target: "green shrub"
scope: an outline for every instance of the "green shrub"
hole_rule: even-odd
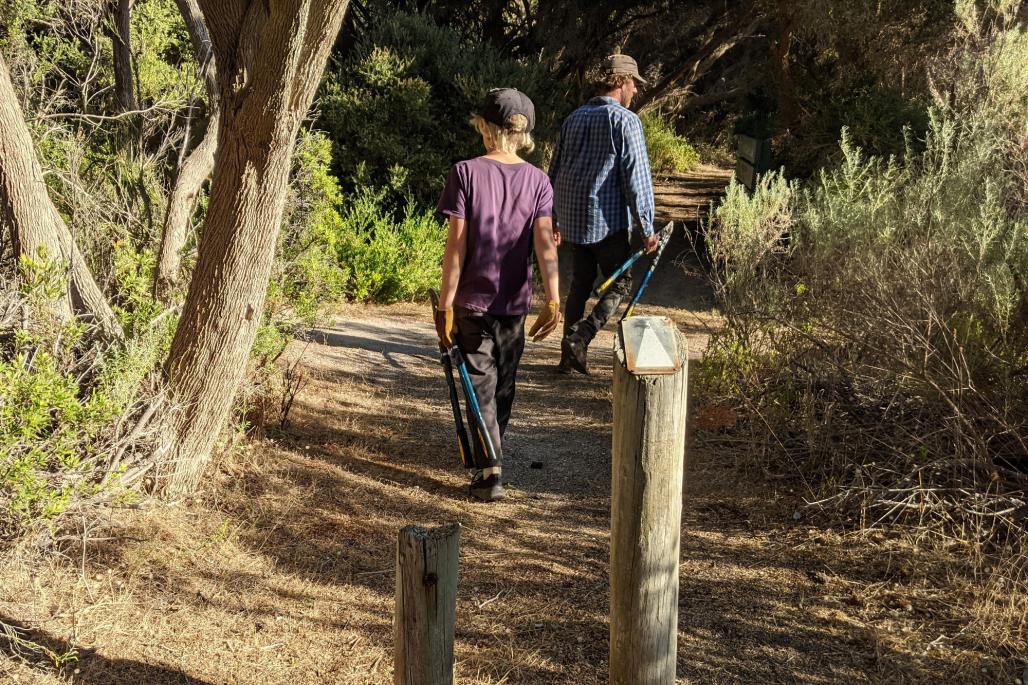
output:
[[[130,339],[143,334],[151,325],[154,319],[161,315],[163,308],[152,296],[152,287],[156,266],[156,257],[152,248],[138,249],[128,240],[119,240],[113,244],[113,280],[115,284],[113,306],[123,328]]]
[[[331,143],[323,132],[303,131],[294,154],[292,176],[286,203],[283,225],[279,238],[275,266],[269,285],[267,305],[268,318],[276,320],[280,326],[312,326],[321,311],[342,298],[345,272],[337,262],[338,238],[342,221],[339,212],[343,197],[337,180],[331,173]]]
[[[110,408],[102,398],[82,399],[75,378],[58,371],[54,357],[43,349],[31,355],[23,351],[9,361],[0,361],[0,497],[9,527],[12,520],[20,524],[39,519],[50,520],[62,513],[80,484],[86,483],[93,464],[90,447],[110,417]]]
[[[677,134],[669,123],[657,114],[647,113],[641,117],[646,138],[648,155],[650,159],[652,170],[656,173],[668,174],[675,173],[685,173],[699,162],[699,154],[686,138]]]
[[[392,189],[361,186],[345,198],[331,169],[332,143],[322,131],[304,132],[296,151],[284,226],[280,239],[275,271],[270,285],[266,320],[282,330],[313,326],[319,312],[341,299],[386,303],[420,297],[438,283],[446,231],[433,212],[422,210],[411,198],[399,212],[391,206]],[[272,350],[282,342],[275,342],[275,336],[267,331],[261,349]],[[366,177],[363,167],[357,174]]]
[[[441,276],[441,262],[445,245],[446,228],[431,211],[420,210],[411,199],[399,219],[383,205],[384,191],[361,190],[352,197],[343,212],[338,251],[339,265],[347,271],[345,291],[348,297],[361,301],[391,302],[414,299],[425,295],[432,288],[437,286]]]
[[[303,133],[296,152],[283,229],[280,238],[275,268],[269,287],[266,322],[284,332],[312,326],[321,310],[343,299],[385,303],[418,298],[438,283],[446,230],[431,211],[422,210],[411,198],[399,212],[392,207],[390,189],[357,188],[344,200],[338,181],[331,173],[331,143],[323,132],[311,131]],[[269,331],[264,337],[266,352],[277,345]]]
[[[844,127],[847,131],[850,140],[869,154],[882,158],[904,154],[906,144],[910,139],[904,137],[904,131],[910,131],[921,137],[928,128],[928,103],[922,98],[905,95],[895,88],[877,83],[856,83],[849,88],[836,90],[823,86],[824,97],[813,99],[813,107],[799,130],[781,133],[776,142],[775,151],[776,159],[787,167],[793,175],[811,176],[819,169],[839,162],[837,142]],[[858,75],[859,70],[851,70]]]
[[[394,189],[386,199],[400,205],[409,193],[421,204],[434,204],[453,162],[483,154],[480,136],[467,124],[471,114],[479,105],[490,87],[516,87],[531,96],[537,112],[536,138],[543,143],[553,140],[559,120],[569,105],[541,63],[514,61],[485,42],[471,42],[452,29],[437,26],[424,16],[394,13],[374,16],[355,47],[324,79],[320,95],[321,111],[320,126],[327,130],[334,144],[335,171],[347,188],[364,185]],[[543,145],[531,160],[538,161]]]
[[[132,22],[131,31],[134,65],[139,92],[145,102],[174,101],[184,102],[191,97],[206,99],[206,94],[202,88],[197,88],[196,77],[197,67],[191,42],[184,22],[174,0],[150,0],[134,4],[131,15]]]
[[[785,251],[787,243],[785,238],[793,222],[793,209],[798,187],[795,182],[789,182],[780,173],[769,173],[761,176],[752,194],[733,177],[722,200],[712,211],[713,226],[710,231],[712,239],[708,244],[713,262],[721,268],[718,284],[722,300],[737,306],[742,305],[745,297],[765,296],[762,286],[768,281],[767,270],[777,267],[776,257]]]
[[[73,349],[80,344],[83,325],[71,323],[51,337],[42,337],[26,331],[17,331],[13,348],[0,358],[0,537],[8,538],[35,528],[53,526],[77,503],[105,492],[117,481],[121,470],[111,462],[120,420],[141,404],[144,382],[165,354],[164,343],[170,338],[168,331],[151,328],[146,334],[126,340],[121,346],[102,352],[94,350],[94,359],[83,362]]]
[[[149,272],[152,268],[152,257],[119,244],[112,281],[117,284],[119,297],[115,310],[125,327],[126,339],[114,346],[97,346],[90,335],[90,324],[76,319],[64,320],[56,301],[67,276],[63,266],[42,256],[22,258],[16,280],[0,279],[4,313],[15,307],[29,313],[28,326],[5,315],[0,321],[0,538],[14,537],[34,529],[50,530],[86,499],[108,499],[116,493],[110,488],[120,482],[124,465],[132,461],[136,442],[125,437],[125,426],[145,410],[148,381],[166,355],[176,321],[154,305],[149,295]],[[116,452],[123,456],[116,465],[111,462]]]
[[[761,446],[769,463],[801,466],[804,479],[820,471],[828,479],[811,483],[812,495],[868,522],[933,524],[984,545],[1006,545],[1006,534],[1025,529],[1011,512],[1022,511],[1020,476],[1028,438],[1028,270],[1028,150],[1022,143],[1028,124],[1028,33],[1014,25],[993,35],[969,40],[938,80],[947,97],[931,109],[923,141],[909,140],[903,157],[880,157],[862,152],[843,130],[838,162],[802,187],[769,173],[751,195],[734,184],[713,214],[708,238],[725,326],[711,341],[708,393],[724,395],[725,387],[736,390],[752,416],[753,444]]]

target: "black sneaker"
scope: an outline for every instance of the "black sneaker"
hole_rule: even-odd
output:
[[[488,477],[484,477],[480,471],[474,475],[471,483],[469,489],[471,496],[479,500],[487,502],[502,500],[506,497],[506,493],[504,489],[499,475],[493,474]]]
[[[569,367],[583,374],[589,375],[587,356],[588,346],[573,334],[562,340],[562,356],[566,357]]]

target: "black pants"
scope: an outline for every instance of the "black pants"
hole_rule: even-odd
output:
[[[469,431],[472,435],[474,463],[477,469],[502,466],[502,437],[508,424],[515,395],[515,377],[525,344],[524,329],[525,316],[497,316],[475,312],[456,306],[457,343],[464,356],[485,425],[496,451],[496,461],[490,460],[476,428],[469,407]]]
[[[631,292],[632,282],[630,270],[621,276],[600,298],[588,316],[583,319],[586,304],[592,290],[598,271],[604,280],[628,259],[631,253],[629,238],[627,232],[620,232],[597,243],[570,245],[573,265],[571,285],[565,308],[564,336],[574,335],[588,345],[617,309],[621,303]]]

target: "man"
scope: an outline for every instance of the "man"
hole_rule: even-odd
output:
[[[631,290],[631,275],[627,273],[602,295],[588,316],[582,317],[598,271],[606,279],[631,255],[630,240],[632,228],[639,230],[648,253],[656,250],[658,241],[653,229],[654,201],[649,162],[641,120],[628,108],[637,92],[637,85],[647,83],[640,75],[636,61],[627,55],[616,54],[603,59],[597,71],[596,78],[599,94],[572,113],[564,122],[549,173],[554,189],[554,214],[560,239],[570,244],[573,262],[572,279],[565,310],[565,327],[559,371],[588,373],[587,352],[589,344]]]

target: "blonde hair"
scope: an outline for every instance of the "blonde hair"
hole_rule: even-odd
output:
[[[510,154],[515,154],[522,149],[529,153],[534,149],[535,143],[528,129],[528,120],[526,116],[521,114],[516,114],[510,117],[502,127],[488,121],[476,114],[470,119],[470,123],[480,134],[487,151],[498,150]]]

